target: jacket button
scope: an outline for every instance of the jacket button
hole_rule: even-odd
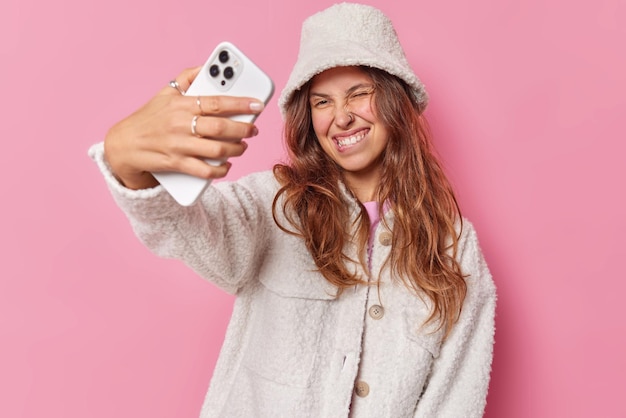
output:
[[[368,396],[370,390],[369,386],[366,382],[362,381],[357,381],[355,387],[355,391],[356,395],[360,397],[364,397]]]
[[[382,306],[378,305],[374,305],[369,308],[369,314],[374,320],[378,320],[382,318],[384,315],[384,309]]]
[[[389,232],[382,232],[379,236],[379,242],[384,246],[390,246],[392,243],[392,234]]]

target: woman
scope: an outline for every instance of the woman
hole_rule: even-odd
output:
[[[206,279],[238,297],[201,417],[475,417],[483,415],[490,372],[494,326],[495,290],[471,224],[461,218],[453,192],[432,151],[422,112],[428,102],[424,88],[409,66],[390,21],[380,11],[368,6],[341,3],[313,16],[304,22],[298,60],[278,102],[285,118],[285,138],[291,160],[269,172],[253,174],[235,182],[224,182],[210,186],[196,205],[179,207],[149,173],[174,170],[207,178],[225,177],[231,163],[215,167],[200,160],[240,156],[246,149],[245,142],[224,141],[255,136],[255,126],[226,119],[229,114],[260,112],[263,106],[252,99],[217,97],[188,98],[168,86],[144,107],[111,129],[104,143],[92,147],[91,154],[101,168],[120,207],[126,212],[139,238],[158,255],[182,259]],[[176,80],[182,90],[188,87],[197,70],[185,71]],[[198,115],[196,130],[201,139],[189,133],[189,120]]]

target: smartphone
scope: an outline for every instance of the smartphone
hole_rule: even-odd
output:
[[[222,42],[214,50],[184,95],[195,96],[224,95],[253,97],[267,104],[274,92],[274,85],[272,80],[242,52],[230,42]],[[159,172],[152,174],[174,199],[183,206],[188,206],[193,204],[212,181],[181,173],[173,172]],[[247,115],[234,115],[229,119],[245,122],[253,122],[258,115]],[[224,161],[206,160],[208,163],[218,165]]]

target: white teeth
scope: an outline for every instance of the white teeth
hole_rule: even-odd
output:
[[[361,132],[356,134],[349,137],[341,138],[337,139],[337,142],[340,148],[350,145],[353,145],[359,142],[366,136],[366,132]]]

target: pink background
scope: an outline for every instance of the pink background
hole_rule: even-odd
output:
[[[220,347],[232,301],[178,262],[156,258],[137,242],[86,153],[89,145],[102,139],[110,125],[138,107],[183,68],[202,63],[216,42],[227,39],[238,45],[272,75],[280,92],[295,59],[302,19],[332,2],[258,1],[82,1],[4,0],[0,20],[2,110],[0,163],[2,191],[0,297],[0,417],[196,417]],[[499,290],[495,359],[486,417],[626,417],[626,328],[624,322],[626,207],[625,131],[626,105],[626,3],[622,0],[570,1],[562,0],[388,1],[370,1],[385,11],[394,21],[412,64],[427,86],[432,99],[428,112],[439,149],[458,191],[463,211],[474,223]],[[230,177],[271,166],[283,156],[280,119],[275,97],[258,124],[261,134],[234,167]]]

